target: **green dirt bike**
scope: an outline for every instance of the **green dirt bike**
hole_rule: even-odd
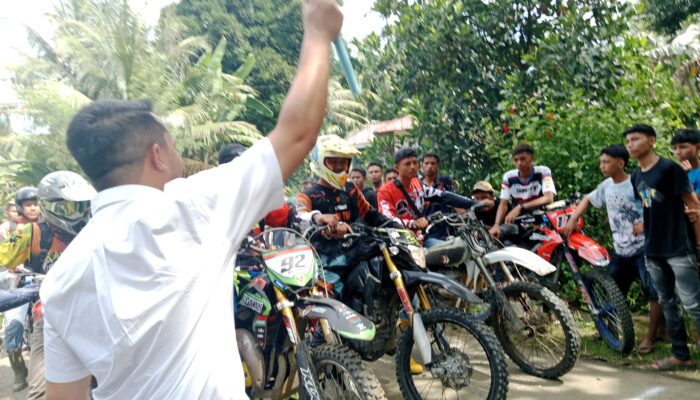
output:
[[[320,261],[312,245],[297,232],[286,228],[275,228],[263,232],[243,245],[243,253],[247,255],[238,262],[236,278],[242,289],[235,295],[236,336],[246,375],[246,389],[251,399],[284,399],[298,392],[302,399],[337,399],[370,400],[386,398],[377,378],[354,351],[338,344],[325,344],[311,350],[304,335],[313,335],[312,327],[320,328],[325,335],[361,341],[372,340],[376,332],[373,323],[343,304],[320,293],[316,286],[318,276],[322,272]]]
[[[502,249],[495,247],[485,225],[476,218],[472,207],[466,215],[435,213],[428,217],[430,224],[428,230],[437,225],[445,226],[451,236],[441,244],[426,250],[426,260],[429,268],[460,281],[487,301],[491,307],[476,309],[470,305],[463,305],[471,315],[489,320],[505,352],[526,373],[546,379],[556,379],[570,371],[576,364],[581,345],[580,338],[573,316],[565,303],[548,289],[537,283],[527,281],[525,272],[539,276],[545,276],[555,271],[555,267],[529,251],[513,247]],[[442,290],[431,288],[431,296],[459,307],[459,300],[445,294]]]
[[[502,350],[490,329],[457,308],[434,308],[425,289],[429,286],[437,286],[466,302],[480,304],[481,300],[461,284],[440,274],[426,271],[422,248],[411,230],[387,228],[373,228],[359,223],[351,224],[353,232],[341,239],[344,248],[362,255],[362,261],[333,272],[340,274],[345,286],[341,297],[345,303],[374,322],[377,327],[377,336],[370,342],[342,338],[343,342],[357,351],[363,359],[373,361],[387,354],[396,354],[396,373],[400,389],[405,399],[458,398],[463,399],[506,399],[508,387],[508,372]],[[424,367],[421,374],[411,374],[411,358]],[[319,233],[321,229],[312,229],[306,233],[310,238]],[[395,339],[400,332],[400,340]]]

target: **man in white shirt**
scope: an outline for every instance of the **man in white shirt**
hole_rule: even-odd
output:
[[[234,161],[182,180],[182,161],[167,130],[151,112],[147,102],[103,101],[86,106],[75,116],[68,129],[68,148],[99,192],[92,203],[93,218],[69,246],[47,276],[40,293],[44,303],[47,394],[49,400],[86,399],[91,375],[95,376],[99,387],[92,394],[98,399],[245,399],[244,378],[236,344],[232,303],[233,261],[240,241],[256,221],[282,204],[283,181],[289,177],[314,146],[325,112],[330,61],[330,42],[338,35],[343,19],[334,0],[305,0],[304,35],[297,74],[272,132]]]

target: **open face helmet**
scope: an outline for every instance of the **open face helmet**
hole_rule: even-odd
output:
[[[352,158],[360,153],[357,149],[345,140],[336,135],[325,135],[318,138],[316,145],[311,153],[312,161],[312,168],[316,174],[337,189],[344,189],[347,181],[349,172],[351,165]],[[331,159],[347,159],[347,168],[340,172],[335,172],[330,164]]]
[[[66,171],[59,171],[48,174],[42,179],[38,187],[38,193],[43,218],[51,226],[69,235],[75,236],[87,223],[90,217],[90,201],[96,194],[95,189],[82,177],[74,172]]]

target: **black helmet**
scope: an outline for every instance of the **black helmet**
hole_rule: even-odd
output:
[[[247,150],[247,148],[237,143],[230,143],[223,147],[219,152],[218,157],[219,165],[230,162],[237,157]]]
[[[19,189],[16,194],[15,199],[15,204],[19,215],[24,216],[22,210],[22,203],[29,200],[39,200],[37,187],[26,186]]]

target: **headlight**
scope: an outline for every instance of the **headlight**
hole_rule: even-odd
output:
[[[424,249],[421,247],[416,246],[412,245],[407,246],[414,261],[420,268],[425,269],[426,267],[426,259]]]

